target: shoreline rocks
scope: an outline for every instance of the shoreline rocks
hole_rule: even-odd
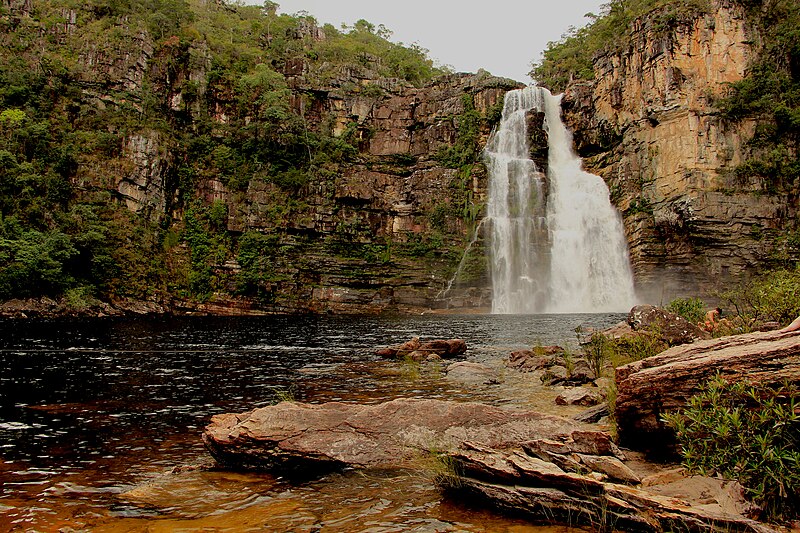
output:
[[[447,493],[517,515],[524,515],[538,521],[591,527],[595,531],[613,530],[643,532],[659,532],[680,530],[709,531],[775,532],[779,530],[743,515],[750,508],[735,489],[738,484],[706,478],[687,478],[681,474],[668,476],[658,473],[643,479],[610,450],[596,450],[607,453],[587,454],[566,443],[544,443],[519,449],[487,449],[467,442],[448,456],[454,465],[454,474],[439,477],[440,488]]]
[[[779,384],[786,380],[792,383],[800,383],[800,332],[793,331],[752,333],[719,338],[673,347],[657,355],[619,367],[616,371],[617,396],[615,414],[621,443],[628,447],[660,453],[668,452],[674,442],[674,434],[661,420],[662,415],[684,407],[691,396],[699,392],[700,386],[718,373],[728,381],[745,380],[761,384]]]

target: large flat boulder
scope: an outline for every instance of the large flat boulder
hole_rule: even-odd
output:
[[[497,407],[478,403],[413,399],[399,399],[375,405],[362,405],[331,402],[317,405],[292,402],[285,402],[243,413],[216,415],[205,429],[203,440],[211,455],[223,466],[238,468],[250,468],[285,471],[294,470],[313,472],[346,467],[379,467],[402,466],[404,462],[431,452],[452,449],[467,440],[483,446],[498,448],[544,439],[556,442],[571,442],[586,454],[598,449],[610,450],[614,447],[608,435],[587,425],[566,419],[532,411]]]
[[[746,334],[701,341],[671,348],[657,355],[617,368],[615,378],[617,389],[615,413],[621,443],[626,447],[651,451],[662,451],[674,441],[672,431],[661,420],[662,415],[686,406],[689,398],[698,392],[704,383],[719,373],[728,381],[745,379],[760,384],[800,383],[800,333],[796,331],[778,331]]]

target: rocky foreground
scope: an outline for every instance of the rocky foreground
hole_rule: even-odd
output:
[[[673,442],[672,431],[662,422],[662,415],[676,410],[686,405],[690,397],[698,392],[702,384],[719,374],[728,381],[746,380],[760,385],[779,385],[784,382],[800,383],[800,331],[759,332],[700,341],[673,347],[657,355],[619,367],[616,371],[617,394],[615,415],[621,441],[625,446],[656,451]]]
[[[652,474],[652,466],[630,460],[614,444],[608,434],[594,426],[531,411],[496,407],[477,403],[411,399],[400,399],[375,405],[329,403],[318,405],[287,402],[239,414],[216,415],[202,437],[212,456],[224,467],[315,474],[343,468],[391,468],[428,466],[443,490],[479,500],[496,508],[529,515],[536,520],[641,531],[667,531],[682,523],[692,530],[711,531],[718,527],[731,531],[774,531],[746,517],[747,506],[741,499],[738,485],[703,478],[688,480],[678,471]],[[673,494],[697,495],[688,499],[673,498]]]
[[[664,451],[673,441],[671,430],[662,424],[661,415],[683,407],[704,382],[719,374],[729,380],[747,379],[762,384],[800,381],[800,324],[783,330],[704,340],[688,325],[651,309],[635,308],[626,330],[620,335],[650,334],[642,324],[656,320],[664,345],[679,343],[661,354],[617,368],[615,379],[617,391],[616,416],[621,443],[633,450],[620,451],[602,426],[584,423],[608,414],[603,404],[571,419],[520,409],[504,408],[477,403],[415,399],[399,399],[375,405],[328,403],[317,405],[287,402],[242,413],[216,415],[202,436],[208,451],[221,466],[313,475],[346,468],[429,468],[441,489],[511,513],[526,515],[536,521],[632,531],[778,531],[753,519],[760,511],[743,498],[744,489],[737,483],[696,476],[645,461],[641,452]],[[568,387],[556,402],[592,406],[596,401],[567,401],[568,393],[597,393],[600,380],[574,360],[562,380],[557,369],[568,363],[561,347],[543,347],[512,353],[505,362],[509,368],[539,376],[542,382]],[[421,342],[416,339],[378,351],[381,356],[424,362],[463,355],[467,345],[458,339]],[[497,375],[478,363],[461,361],[448,365],[447,374],[494,383]]]

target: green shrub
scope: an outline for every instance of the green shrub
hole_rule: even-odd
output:
[[[593,333],[589,341],[584,347],[584,352],[589,365],[596,378],[601,377],[604,366],[611,358],[613,351],[613,341],[601,333]]]
[[[720,375],[705,384],[700,392],[690,399],[687,407],[681,411],[664,417],[667,424],[676,431],[684,466],[691,472],[706,475],[718,474],[728,479],[735,479],[743,485],[749,498],[762,507],[768,519],[797,517],[800,509],[800,396],[795,385],[786,384],[776,388],[744,382],[728,383]]]
[[[670,312],[678,315],[695,324],[702,322],[705,316],[706,305],[700,298],[676,298],[669,303],[666,309]]]
[[[754,325],[766,321],[776,321],[783,325],[787,325],[800,315],[800,270],[779,269],[774,271],[768,272],[742,282],[717,295],[734,309],[744,322]]]
[[[638,361],[655,355],[667,349],[669,345],[661,339],[659,335],[652,333],[648,334],[640,334],[625,338],[616,339],[611,342],[611,354],[610,358],[612,363],[615,367],[634,361]]]

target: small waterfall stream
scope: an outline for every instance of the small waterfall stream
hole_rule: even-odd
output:
[[[490,223],[490,258],[493,293],[492,312],[503,314],[627,311],[635,301],[633,279],[620,215],[610,203],[608,187],[601,178],[583,170],[580,158],[573,152],[571,135],[561,120],[560,96],[553,96],[544,88],[529,87],[507,93],[501,122],[488,144],[485,155],[490,177],[487,217]],[[533,109],[543,113],[549,148],[547,177],[538,169],[529,154],[527,115]]]

